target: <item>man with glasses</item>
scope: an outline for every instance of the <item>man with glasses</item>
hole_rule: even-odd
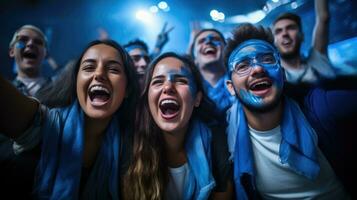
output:
[[[357,90],[346,91],[340,90],[324,90],[320,88],[311,89],[304,97],[304,101],[299,105],[292,99],[285,95],[284,84],[284,73],[281,66],[279,53],[274,46],[273,37],[270,30],[248,24],[244,24],[235,30],[232,39],[229,39],[225,53],[225,62],[230,75],[227,85],[231,95],[236,97],[228,115],[228,143],[234,165],[234,176],[237,199],[312,199],[316,198],[327,199],[348,199],[348,194],[345,189],[350,182],[346,182],[347,168],[350,172],[354,170],[347,162],[351,153],[344,149],[347,136],[336,122],[352,122],[357,112]],[[346,102],[347,97],[351,100],[344,104],[339,104],[339,108],[333,106],[335,102]],[[348,116],[348,112],[354,113]]]

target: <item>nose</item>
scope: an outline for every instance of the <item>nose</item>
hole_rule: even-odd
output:
[[[29,47],[33,47],[35,45],[34,40],[35,39],[30,39],[26,42],[26,46]]]
[[[166,94],[174,94],[175,92],[174,82],[173,84],[170,80],[166,80],[164,83],[163,88],[163,93]]]
[[[144,71],[146,68],[148,64],[146,60],[142,57],[143,58],[140,58],[139,62],[137,64],[138,71]]]
[[[94,79],[98,81],[102,81],[106,80],[106,78],[105,67],[101,64],[99,64],[96,69],[94,73]]]
[[[250,74],[250,75],[254,77],[258,77],[265,76],[266,72],[265,68],[260,65],[256,63],[255,63],[251,66],[252,68]]]

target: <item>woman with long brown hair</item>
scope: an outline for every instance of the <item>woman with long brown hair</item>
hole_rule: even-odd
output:
[[[165,53],[153,61],[146,74],[145,86],[141,98],[141,102],[137,112],[137,129],[134,136],[134,149],[133,162],[126,175],[124,189],[126,199],[208,199],[209,197],[227,199],[232,198],[231,170],[225,133],[225,129],[215,123],[210,111],[214,104],[210,102],[204,93],[200,75],[192,61],[188,58],[172,53]]]

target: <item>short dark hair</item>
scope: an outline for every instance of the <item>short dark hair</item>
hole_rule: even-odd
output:
[[[301,20],[300,16],[299,16],[296,14],[288,12],[286,12],[281,14],[274,20],[273,25],[274,25],[279,21],[284,19],[288,19],[294,21],[298,26],[301,33],[302,31]]]
[[[135,46],[139,46],[145,51],[148,53],[149,51],[148,52],[148,47],[146,43],[143,41],[139,39],[135,39],[130,41],[126,44],[122,46],[124,47],[122,48],[127,49],[128,47]]]
[[[211,32],[216,32],[222,39],[225,45],[226,43],[225,38],[223,34],[219,31],[217,29],[213,29],[214,28],[210,29],[203,29],[198,32],[194,37],[194,38],[190,47],[190,55],[193,59],[194,57],[194,51],[195,41],[197,40],[198,36],[204,32],[213,31]]]
[[[232,31],[232,38],[228,39],[224,54],[224,59],[225,65],[228,69],[228,61],[229,57],[236,47],[238,46],[246,40],[255,39],[263,40],[269,43],[273,46],[274,46],[274,39],[271,31],[270,28],[265,28],[261,25],[257,26],[252,25],[254,24],[247,23],[239,26]]]

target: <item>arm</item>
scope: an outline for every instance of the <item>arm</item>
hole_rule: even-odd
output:
[[[313,33],[312,42],[313,48],[318,51],[323,55],[327,55],[327,50],[329,34],[328,35],[329,27],[329,17],[328,0],[315,0],[315,6],[316,20]]]
[[[233,187],[232,181],[230,181],[227,183],[226,190],[225,192],[213,192],[212,195],[212,199],[215,200],[228,200],[233,199],[234,196]]]
[[[169,40],[168,34],[175,28],[173,27],[172,27],[167,30],[166,31],[167,23],[166,21],[161,31],[157,37],[156,43],[153,51],[151,56],[152,58],[153,59],[158,56],[161,52],[163,48]]]
[[[20,136],[30,126],[33,119],[36,113],[38,106],[39,106],[36,100],[29,98],[21,94],[11,83],[7,81],[0,75],[0,92],[1,96],[0,101],[0,132],[11,138],[16,138]]]
[[[199,22],[198,21],[194,21],[190,23],[191,32],[190,35],[190,39],[188,44],[187,53],[189,56],[191,53],[191,48],[192,50],[194,43],[193,45],[193,41],[197,33],[202,29]]]
[[[224,199],[234,199],[233,178],[232,164],[229,159],[230,154],[229,154],[228,150],[227,137],[225,133],[225,126],[217,126],[212,129],[212,157],[213,175],[215,179],[216,183],[216,188],[212,191],[211,198],[215,200]]]

